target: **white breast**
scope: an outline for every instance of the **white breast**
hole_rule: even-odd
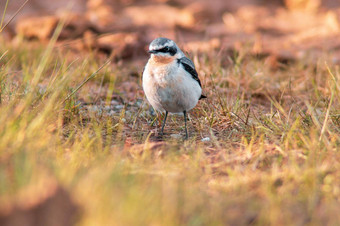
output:
[[[195,107],[201,95],[202,90],[197,81],[193,79],[189,73],[185,71],[183,67],[180,67],[176,61],[172,63],[164,65],[155,65],[149,60],[145,68],[143,75],[143,88],[146,96],[151,105],[157,110],[162,111],[166,111],[176,113],[190,110]]]

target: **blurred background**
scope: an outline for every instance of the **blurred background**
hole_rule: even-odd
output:
[[[174,39],[197,63],[199,54],[201,62],[213,62],[207,60],[210,56],[218,64],[200,66],[200,71],[203,72],[206,92],[211,96],[215,95],[215,86],[211,76],[216,71],[221,84],[217,92],[225,95],[229,91],[229,100],[239,96],[239,87],[243,88],[251,101],[270,103],[265,97],[278,96],[281,101],[289,82],[290,93],[291,76],[297,91],[292,92],[300,96],[301,102],[295,102],[290,94],[285,94],[290,113],[292,100],[296,106],[305,105],[314,92],[317,97],[315,106],[325,102],[324,106],[328,106],[327,95],[330,95],[332,82],[325,69],[321,70],[312,64],[326,57],[336,64],[340,61],[340,0],[0,0],[1,17],[4,18],[3,25],[9,24],[0,34],[0,42],[10,51],[7,64],[0,64],[6,78],[7,74],[22,76],[24,86],[35,73],[34,69],[41,55],[26,54],[32,50],[21,48],[38,43],[38,49],[49,42],[58,24],[64,24],[56,45],[67,54],[55,54],[62,58],[70,58],[70,67],[80,54],[85,52],[106,61],[109,56],[112,60],[112,67],[102,74],[93,84],[86,84],[87,89],[79,96],[86,98],[81,107],[88,106],[88,109],[99,109],[95,104],[98,99],[107,99],[109,93],[117,125],[121,125],[125,103],[131,103],[130,112],[137,112],[137,97],[145,97],[140,86],[141,73],[149,54],[146,51],[151,40],[160,36]],[[241,147],[233,158],[233,151],[229,151],[233,159],[221,165],[221,168],[238,163],[234,171],[218,171],[213,160],[191,160],[186,150],[183,156],[179,156],[178,168],[182,170],[172,172],[173,162],[164,161],[171,167],[164,167],[164,180],[153,177],[155,171],[154,166],[147,161],[144,162],[137,158],[131,164],[126,156],[116,158],[115,154],[107,161],[109,164],[102,164],[99,160],[91,166],[92,160],[103,158],[95,145],[102,145],[95,140],[81,138],[79,142],[71,139],[76,145],[65,143],[62,139],[57,155],[55,147],[48,142],[51,140],[59,144],[59,134],[54,135],[56,116],[51,117],[51,126],[46,126],[45,121],[39,120],[41,127],[32,127],[41,133],[33,134],[29,144],[36,144],[36,138],[44,141],[42,151],[37,154],[33,150],[38,148],[28,147],[24,140],[17,149],[24,153],[13,160],[14,167],[9,162],[10,157],[2,156],[0,168],[4,165],[5,173],[0,172],[0,180],[6,189],[0,188],[0,194],[17,194],[11,183],[21,185],[29,182],[33,188],[24,188],[23,194],[19,193],[19,201],[16,207],[0,198],[0,225],[73,225],[73,217],[83,210],[87,213],[80,225],[111,225],[115,218],[127,223],[125,225],[134,225],[130,222],[163,222],[164,216],[170,215],[169,219],[164,220],[176,226],[176,222],[190,222],[190,215],[201,217],[195,218],[192,225],[205,225],[196,222],[205,222],[211,216],[222,216],[223,219],[227,217],[231,225],[253,225],[260,210],[266,220],[267,214],[273,220],[268,222],[285,222],[287,216],[294,216],[291,222],[300,225],[312,223],[313,217],[320,217],[320,226],[328,222],[336,222],[338,214],[339,193],[337,177],[327,173],[340,171],[331,170],[336,159],[330,152],[321,152],[331,160],[326,168],[322,161],[320,175],[314,172],[314,157],[311,155],[311,160],[304,155],[301,147],[290,152],[307,162],[300,167],[308,171],[295,171],[298,165],[287,165],[283,172],[288,172],[286,178],[279,174],[276,179],[276,161],[284,166],[290,153],[283,155],[275,153],[276,148],[267,149],[269,154],[262,153],[262,145],[260,154],[254,153],[255,165]],[[97,70],[100,67],[90,60],[90,66],[68,72],[69,68],[55,70],[53,61],[46,61],[47,73],[40,73],[53,79],[67,76],[78,79],[78,85],[88,71]],[[251,61],[250,66],[239,67],[237,60],[231,72],[219,73],[228,62],[227,58],[238,52],[240,55],[250,55],[264,59],[264,64]],[[226,184],[228,189],[220,193],[220,190],[205,191],[207,182],[200,165],[210,163],[207,175],[232,178],[230,183],[222,180],[208,184],[220,189]],[[18,120],[13,119],[12,140],[6,137],[10,150],[18,137],[17,127],[26,134],[25,124],[22,121],[20,111],[8,109],[10,113],[17,111]],[[63,179],[68,191],[39,167],[52,159],[56,161],[54,174]],[[291,69],[273,73],[274,70],[265,71],[260,77],[257,68],[269,66],[270,70],[284,66]],[[222,110],[224,121],[217,131],[227,131],[231,124]],[[316,188],[324,176],[326,178],[322,192],[330,196],[321,196]],[[150,174],[135,173],[135,166],[143,168],[150,165]],[[6,66],[19,64],[20,60],[30,62],[32,56],[39,56],[32,63],[23,64],[24,66]],[[187,209],[177,210],[176,200],[187,204]],[[254,175],[254,166],[263,164],[265,169]],[[183,166],[186,159],[196,166],[189,170]],[[144,151],[142,144],[131,151],[132,155],[139,156],[138,148]],[[281,190],[280,201],[276,199],[276,187]],[[248,175],[247,182],[243,182],[237,175]],[[110,116],[104,126],[116,123]],[[266,112],[273,119],[272,104]],[[28,121],[37,116],[31,112],[31,106],[27,110],[31,116]],[[257,114],[262,117],[265,111],[261,107]],[[126,139],[126,150],[133,142]],[[62,82],[59,88],[73,90],[71,86],[65,88]],[[82,127],[78,133],[82,136],[86,133]],[[118,134],[127,127],[117,127]],[[26,169],[34,168],[32,162],[38,166],[36,171]],[[7,50],[0,52],[0,58],[6,55]],[[281,137],[274,133],[267,139],[272,142],[272,136]],[[247,98],[244,107],[257,102],[248,102]],[[301,64],[288,64],[303,59]],[[304,116],[311,125],[312,117]],[[156,170],[163,163],[156,161]],[[82,203],[85,207],[79,208],[75,203]],[[95,153],[101,157],[94,157],[87,153]],[[248,69],[246,73],[233,72]],[[296,138],[298,145],[301,145],[300,137]],[[274,173],[265,167],[274,167]],[[309,139],[310,133],[302,131]],[[168,153],[178,152],[178,147]],[[268,181],[263,179],[268,171]],[[306,64],[312,67],[302,70]],[[285,128],[296,124],[284,124]],[[73,109],[78,110],[78,101]],[[315,150],[320,150],[316,141]],[[300,199],[295,198],[298,190]],[[93,150],[86,142],[93,144]],[[99,222],[110,222],[109,224],[100,224]],[[0,81],[6,81],[0,75]],[[75,125],[81,126],[75,119]],[[278,217],[284,211],[286,215]],[[326,112],[323,107],[319,112]],[[33,175],[34,180],[26,175]],[[147,206],[142,201],[152,204]],[[241,132],[235,136],[245,135]],[[72,201],[73,195],[77,202]],[[12,90],[17,90],[17,84]],[[25,165],[27,148],[27,163]],[[116,167],[112,162],[118,162]],[[123,194],[128,198],[122,199]],[[141,210],[147,209],[145,214]],[[3,120],[6,129],[6,120]],[[247,166],[249,171],[244,171]]]
[[[113,55],[121,59],[133,59],[140,56],[145,57],[145,49],[150,41],[159,36],[163,36],[174,39],[188,51],[205,51],[213,49],[224,51],[237,51],[245,46],[249,47],[250,52],[264,56],[270,56],[283,62],[306,56],[314,61],[322,56],[326,52],[331,53],[333,61],[338,62],[339,30],[340,1],[332,0],[212,0],[189,1],[179,0],[75,0],[71,1],[67,0],[52,1],[46,0],[29,0],[20,12],[2,34],[10,41],[18,35],[29,40],[45,41],[49,39],[61,18],[66,18],[66,25],[60,37],[60,41],[80,40],[71,47],[80,50],[88,48],[98,49],[104,53]],[[24,4],[25,0],[10,0],[5,15],[5,22],[10,20],[17,10]],[[6,1],[0,1],[0,11],[4,11]]]

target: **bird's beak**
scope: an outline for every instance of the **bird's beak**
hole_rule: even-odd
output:
[[[158,51],[153,50],[149,50],[151,51],[147,51],[151,54],[153,54],[157,52]]]

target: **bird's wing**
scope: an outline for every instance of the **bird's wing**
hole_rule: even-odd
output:
[[[201,88],[201,83],[198,77],[198,74],[195,68],[194,64],[190,59],[186,57],[183,57],[178,60],[179,62],[190,75],[191,73],[192,78],[198,82]]]

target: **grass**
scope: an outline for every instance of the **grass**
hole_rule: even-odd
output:
[[[312,64],[303,59],[274,69],[263,59],[250,57],[246,48],[243,54],[227,55],[220,52],[215,54],[199,53],[192,55],[208,99],[202,101],[190,114],[189,131],[190,137],[188,141],[175,138],[169,134],[184,134],[182,117],[170,116],[165,130],[167,134],[163,142],[154,142],[155,128],[160,126],[162,118],[156,120],[144,98],[141,88],[141,72],[146,59],[137,63],[121,62],[105,65],[105,60],[100,60],[95,52],[78,55],[71,50],[61,50],[55,47],[55,39],[46,47],[19,40],[15,45],[1,41],[0,82],[0,203],[15,203],[24,190],[37,187],[44,181],[55,180],[65,188],[82,210],[77,225],[309,225],[340,225],[340,101],[340,68],[326,59]],[[83,81],[103,66],[90,81]],[[200,141],[209,136],[210,141]]]

